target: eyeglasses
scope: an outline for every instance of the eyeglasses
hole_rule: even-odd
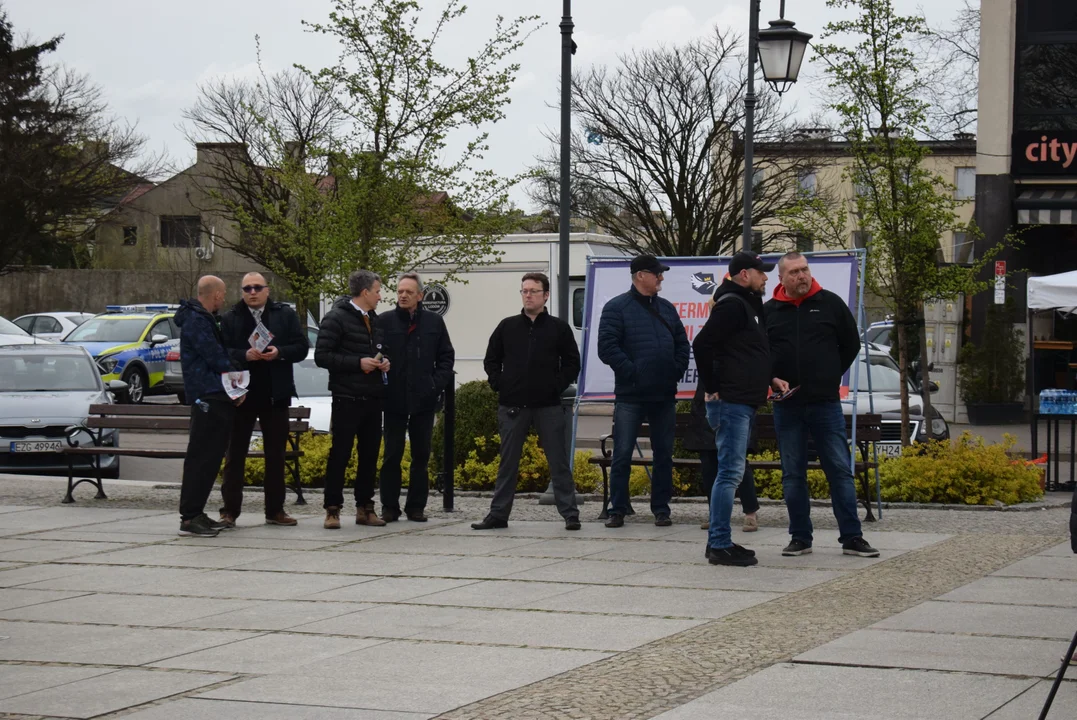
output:
[[[545,290],[533,289],[521,289],[519,293],[523,296],[540,295],[544,294]]]
[[[657,272],[650,270],[642,270],[638,272],[641,272],[654,275],[657,278],[662,278],[665,273],[661,271]]]
[[[261,292],[269,286],[263,285],[246,285],[241,288],[244,293],[253,294]]]

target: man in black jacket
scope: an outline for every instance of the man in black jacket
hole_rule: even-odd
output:
[[[861,344],[856,322],[846,303],[837,295],[824,289],[812,277],[807,259],[799,253],[791,251],[779,260],[779,284],[772,299],[766,303],[766,326],[772,353],[772,374],[788,381],[798,392],[774,406],[774,418],[783,471],[783,492],[789,516],[791,541],[782,551],[784,556],[799,556],[812,552],[813,533],[807,477],[807,446],[809,436],[813,441],[830,488],[833,511],[837,520],[844,554],[876,558],[880,553],[864,540],[857,512],[857,502],[844,416],[840,402],[841,379],[859,355]]]
[[[293,526],[297,521],[285,512],[285,455],[287,446],[291,397],[295,395],[292,365],[305,359],[309,350],[309,344],[301,329],[298,317],[290,306],[271,300],[269,287],[263,275],[254,271],[245,275],[242,281],[242,300],[223,315],[221,321],[224,344],[235,368],[249,371],[250,379],[244,404],[235,411],[221,489],[223,503],[219,521],[233,528],[241,512],[245,479],[245,462],[254,425],[260,422],[265,456],[264,491],[266,524]],[[272,335],[269,345],[260,351],[249,341],[260,322]]]
[[[228,526],[209,519],[204,510],[226,452],[235,406],[244,404],[245,395],[233,402],[223,387],[222,374],[234,370],[223,344],[223,339],[216,314],[223,305],[226,291],[225,283],[216,276],[204,276],[198,280],[196,299],[182,301],[174,318],[181,335],[181,360],[186,396],[191,402],[189,440],[183,467],[180,500],[181,521],[179,535],[213,537]]]
[[[711,564],[748,566],[757,564],[755,553],[732,542],[730,522],[735,492],[744,475],[747,451],[756,409],[766,403],[771,379],[769,350],[761,297],[767,281],[766,273],[775,267],[751,252],[738,252],[730,261],[727,277],[715,292],[715,304],[705,325],[693,342],[697,368],[704,384],[707,421],[716,431],[718,471],[711,493],[707,556]],[[775,386],[788,388],[780,380],[775,379]]]
[[[381,279],[376,273],[360,269],[349,276],[350,298],[341,298],[322,319],[315,348],[315,364],[329,370],[329,389],[332,395],[331,430],[333,438],[326,469],[324,499],[325,529],[339,529],[343,498],[344,476],[354,445],[358,444],[358,463],[354,489],[356,504],[356,524],[374,526],[386,525],[375,513],[373,498],[381,436],[382,411],[390,362],[383,352],[381,332],[377,329],[375,307],[380,302]]]
[[[535,427],[549,466],[556,503],[568,530],[580,530],[573,477],[570,470],[566,437],[567,411],[562,407],[561,395],[576,379],[580,370],[580,355],[572,330],[566,322],[549,314],[544,308],[549,297],[549,278],[541,272],[523,275],[521,289],[523,308],[520,314],[504,319],[497,327],[490,338],[484,362],[490,385],[499,395],[500,463],[490,511],[483,521],[471,525],[476,530],[506,527],[513,503],[522,448],[531,427]]]
[[[405,445],[405,433],[411,442],[410,482],[403,512],[410,521],[424,522],[429,485],[428,466],[436,407],[440,394],[453,379],[454,353],[444,321],[440,316],[422,308],[423,287],[418,273],[410,272],[400,276],[397,286],[397,307],[377,317],[377,326],[383,335],[386,355],[394,359],[392,370],[388,373],[387,400],[385,408],[385,450],[380,479],[382,518],[385,522],[396,522],[400,516],[401,466]]]

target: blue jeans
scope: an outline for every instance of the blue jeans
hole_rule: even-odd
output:
[[[649,423],[651,448],[653,455],[651,478],[651,510],[655,515],[670,514],[669,502],[672,496],[672,458],[676,415],[675,400],[643,403],[616,402],[613,421],[614,443],[610,474],[610,486],[611,492],[609,514],[627,515],[629,507],[629,478],[632,460],[640,427],[645,420]]]
[[[751,406],[720,401],[706,402],[707,422],[716,429],[716,443],[718,455],[718,472],[711,491],[708,546],[718,549],[732,547],[730,523],[736,489],[741,482],[745,471],[746,457],[755,408]]]
[[[813,540],[813,528],[810,516],[810,500],[807,480],[808,444],[809,436],[813,442],[830,488],[832,506],[840,531],[839,542],[844,543],[862,535],[861,523],[858,516],[856,492],[845,421],[840,402],[832,401],[796,405],[774,404],[774,420],[782,466],[783,491],[790,522],[789,532],[793,539],[811,544]]]

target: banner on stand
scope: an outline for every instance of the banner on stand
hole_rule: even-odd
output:
[[[631,258],[615,259],[588,258],[583,344],[583,365],[577,394],[581,400],[614,399],[614,375],[612,369],[599,359],[597,349],[599,323],[603,306],[612,298],[625,292],[631,287],[630,266]],[[725,278],[730,258],[694,258],[661,258],[662,262],[671,268],[664,276],[660,296],[674,304],[691,342],[709,317],[709,301],[717,287]],[[857,313],[857,276],[858,260],[855,254],[811,257],[810,253],[804,253],[809,259],[813,276],[824,288],[837,294],[845,300],[855,317]],[[698,379],[694,356],[678,386],[678,397],[690,398],[695,390]],[[768,276],[766,296],[770,298],[778,284],[778,273],[776,268]]]

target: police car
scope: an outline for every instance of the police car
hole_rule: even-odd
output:
[[[179,348],[179,331],[173,320],[178,305],[157,304],[153,305],[106,306],[106,312],[89,319],[64,338],[64,344],[76,344],[85,347],[93,358],[105,384],[112,380],[121,380],[127,384],[126,403],[142,403],[146,395],[168,392],[163,382],[167,356],[170,350]]]

